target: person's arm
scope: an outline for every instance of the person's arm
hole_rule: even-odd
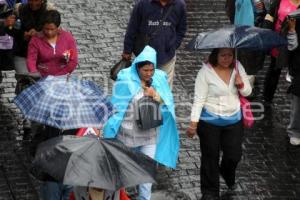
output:
[[[196,122],[198,122],[204,104],[207,98],[208,92],[208,85],[205,74],[205,69],[201,69],[198,73],[198,74],[195,81],[194,92],[194,100],[191,112],[191,121]]]
[[[14,26],[16,21],[17,21],[17,19],[21,20],[20,17],[20,11],[22,7],[22,4],[20,3],[16,3],[14,7],[14,9],[13,14],[9,17],[11,17],[11,20],[13,20],[13,24],[11,24],[8,26],[6,26],[6,30],[5,31],[11,36],[15,38],[23,38],[24,30],[23,31],[22,26],[16,29]]]
[[[235,83],[239,91],[242,96],[249,96],[251,94],[252,90],[252,88],[248,77],[243,66],[242,66],[240,62],[238,65],[238,73],[237,71],[236,76]]]
[[[187,29],[186,12],[186,7],[185,3],[182,7],[182,11],[181,12],[182,14],[180,18],[180,22],[178,24],[176,28],[176,49],[179,48],[180,45],[185,35]]]
[[[196,133],[197,125],[199,121],[200,115],[202,111],[203,106],[207,98],[208,94],[208,84],[206,80],[206,77],[204,73],[204,69],[201,69],[198,73],[197,77],[196,78],[194,89],[194,100],[191,112],[191,119],[187,132],[188,137],[193,137]]]
[[[279,0],[274,0],[270,2],[270,8],[268,12],[266,14],[264,20],[262,24],[262,28],[272,29],[273,30],[274,28],[275,20],[279,6],[280,2]]]
[[[234,24],[235,10],[235,0],[226,0],[225,7],[226,15],[227,15],[229,19],[231,24]]]
[[[73,72],[78,64],[78,51],[75,39],[74,38],[71,33],[68,33],[68,41],[67,39],[68,45],[68,49],[65,50],[70,50],[72,51],[68,62],[67,63],[66,67],[62,69],[67,73],[69,73]]]
[[[126,35],[125,33],[124,46],[123,53],[132,55],[131,54],[133,51],[135,37],[137,36],[139,27],[140,25],[142,16],[140,11],[141,3],[137,3],[134,7],[132,12],[130,18],[127,28]]]
[[[4,22],[0,22],[0,36],[2,36],[6,34],[5,27],[5,26]]]
[[[36,45],[35,40],[39,39],[37,38],[32,38],[29,43],[28,47],[26,63],[27,63],[27,68],[30,73],[38,72],[37,67],[37,60],[39,52],[38,47]]]
[[[290,19],[288,19],[288,28],[287,39],[288,45],[287,47],[289,51],[291,51],[295,50],[298,46],[298,37],[295,29],[296,27],[296,19],[292,18]]]

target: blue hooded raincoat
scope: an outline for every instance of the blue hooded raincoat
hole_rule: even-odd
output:
[[[155,68],[152,84],[151,86],[158,92],[164,103],[161,107],[163,122],[159,130],[156,153],[154,159],[160,163],[168,167],[175,168],[178,156],[179,148],[179,134],[176,126],[175,115],[174,102],[172,94],[167,81],[167,77],[166,73],[156,68],[157,67],[156,60],[156,52],[151,46],[146,46],[142,52],[137,56],[130,67],[122,70],[118,74],[117,81],[115,82],[111,101],[116,111],[114,115],[110,117],[104,127],[104,138],[115,138],[118,133],[119,129],[131,100],[141,89],[141,81],[137,71],[136,64],[143,61],[149,61],[153,63]]]
[[[245,25],[254,26],[254,12],[252,2],[252,0],[236,0],[235,3],[235,15],[234,24],[237,25]]]

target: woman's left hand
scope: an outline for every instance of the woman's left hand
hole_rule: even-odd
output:
[[[30,36],[32,37],[33,36],[37,34],[38,32],[33,28],[28,31]]]
[[[235,84],[238,88],[239,87],[244,84],[243,83],[241,76],[239,75],[241,74],[236,74],[235,79]]]
[[[296,30],[295,31],[296,23],[296,19],[294,18],[289,18],[288,21],[288,31],[291,32],[295,32]]]
[[[144,90],[144,94],[145,96],[149,96],[154,98],[156,96],[156,92],[154,88],[152,87],[145,87]]]

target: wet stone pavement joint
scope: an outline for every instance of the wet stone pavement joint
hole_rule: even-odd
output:
[[[235,195],[229,197],[225,194],[226,186],[221,178],[221,193],[225,199],[246,199],[255,200],[282,199],[293,200],[300,199],[300,148],[291,146],[288,142],[286,128],[289,118],[289,97],[286,93],[287,84],[284,79],[286,71],[284,70],[277,90],[272,108],[263,113],[265,118],[256,122],[255,126],[251,129],[246,130],[243,146],[244,155],[237,171],[237,190]],[[157,179],[157,183],[154,187],[153,199],[157,200],[180,199],[200,200],[201,196],[200,187],[200,147],[198,139],[192,140],[186,137],[185,132],[188,122],[193,92],[195,75],[200,68],[200,61],[206,56],[208,52],[190,52],[183,47],[196,33],[220,27],[228,22],[224,12],[224,0],[186,0],[188,15],[188,30],[187,35],[177,55],[176,73],[174,91],[178,127],[181,133],[180,138],[181,147],[177,169],[173,170],[160,167]],[[111,92],[112,82],[108,77],[110,67],[119,60],[123,45],[122,43],[130,12],[135,0],[103,0],[99,1],[93,0],[57,0],[52,1],[63,14],[62,19],[62,26],[72,32],[76,38],[80,52],[79,57],[79,66],[75,73],[83,78],[95,81],[104,88],[107,93]],[[13,71],[11,71],[2,73],[4,77],[0,87],[1,96],[0,101],[0,200],[16,199],[21,200],[32,200],[37,199],[37,191],[40,183],[31,177],[28,172],[30,160],[28,153],[28,141],[22,141],[22,116],[20,112],[12,102],[14,95],[14,88],[16,84]],[[256,86],[257,96],[253,101],[260,102],[264,76],[266,68],[258,73]],[[269,62],[267,58],[266,66]]]

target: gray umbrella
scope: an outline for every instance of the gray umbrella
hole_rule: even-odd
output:
[[[254,50],[267,50],[275,47],[284,46],[287,44],[286,39],[281,36],[277,33],[271,30],[256,27],[248,26],[229,26],[203,33],[200,33],[196,36],[188,43],[187,48],[197,50],[203,49],[226,48],[232,48]]]
[[[295,11],[290,13],[290,14],[287,15],[292,18],[299,19],[300,17],[300,9],[299,9],[295,10]]]
[[[129,187],[144,183],[155,183],[154,179],[156,171],[156,167],[157,163],[154,160],[143,154],[133,151],[116,140],[110,139],[104,139],[87,137],[65,136],[60,136],[47,141],[40,144],[33,162],[34,167],[48,174],[56,180],[68,185],[81,186],[86,186],[100,188],[108,190],[115,191],[123,187]]]

